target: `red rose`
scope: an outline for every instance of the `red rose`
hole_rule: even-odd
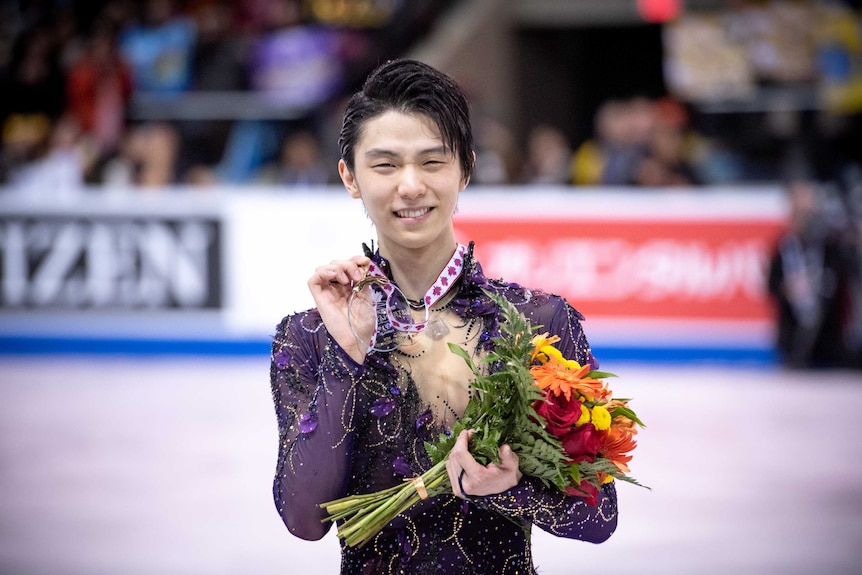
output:
[[[560,437],[565,453],[574,461],[594,461],[601,444],[604,436],[604,432],[599,431],[590,423],[574,429],[565,434]]]
[[[595,506],[598,502],[598,488],[585,480],[582,480],[579,487],[570,486],[565,488],[566,494],[574,496],[579,496],[583,497],[589,505]]]
[[[573,429],[581,414],[581,403],[575,399],[568,400],[563,396],[555,396],[549,393],[546,397],[546,401],[537,401],[534,405],[535,411],[547,421],[546,428],[549,432],[555,436],[560,437]]]

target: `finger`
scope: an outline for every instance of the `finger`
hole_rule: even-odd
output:
[[[450,484],[452,488],[453,495],[460,498],[465,498],[459,487],[459,479],[462,468],[456,461],[452,459],[452,454],[450,450],[450,454],[446,462],[446,469]]]
[[[329,263],[342,271],[345,277],[351,283],[359,281],[365,276],[371,261],[368,257],[356,255],[346,260],[334,260]]]
[[[519,457],[508,445],[504,445],[500,451],[501,467],[508,471],[514,471],[516,483],[520,482],[523,475],[519,467]]]
[[[473,481],[467,474],[466,470],[453,465],[447,465],[447,471],[452,489],[454,495],[460,498],[467,498],[470,494],[470,490],[472,487],[471,481]]]
[[[470,453],[469,448],[469,441],[473,434],[473,430],[464,430],[460,432],[455,444],[450,452],[449,460],[453,462],[459,470],[463,468],[467,468],[467,472],[475,471],[479,465]]]
[[[457,477],[466,462],[467,458],[472,458],[469,453],[469,433],[465,430],[460,432],[453,447],[450,451],[446,465],[448,470],[454,474],[453,479]]]
[[[329,263],[334,271],[334,280],[338,283],[346,285],[351,285],[353,282],[353,276],[356,275],[357,267],[349,260],[346,261],[342,260],[335,260]]]
[[[352,259],[348,260],[333,260],[327,265],[318,267],[315,271],[315,275],[312,279],[312,281],[319,277],[321,283],[339,284],[349,286],[355,282],[361,280],[365,273],[365,269]],[[368,258],[356,256],[360,262]]]
[[[366,256],[357,255],[359,256],[353,256],[350,260],[356,268],[359,273],[358,276],[354,272],[353,276],[357,281],[362,279],[368,268],[370,264],[371,260]]]
[[[336,284],[345,283],[343,280],[339,280],[339,269],[336,265],[329,264],[329,265],[317,267],[309,280],[309,284],[318,284],[322,285],[329,284]]]
[[[355,283],[363,279],[366,274],[370,263],[370,259],[364,256],[354,256],[351,259],[344,263],[344,268],[345,274],[349,279],[351,283]]]
[[[468,468],[474,469],[474,475],[476,468],[481,467],[475,460],[469,452],[469,440],[472,435],[472,430],[463,430],[459,435],[447,459],[446,466],[447,472],[454,495],[461,498],[466,498],[469,481],[468,476]]]
[[[500,450],[500,455],[501,467],[509,469],[517,467],[519,462],[519,458],[517,454],[507,445],[503,445]]]

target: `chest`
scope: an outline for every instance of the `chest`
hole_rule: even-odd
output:
[[[448,344],[454,344],[466,350],[470,355],[474,355],[479,335],[478,322],[474,320],[464,320],[451,311],[444,310],[433,314],[425,331],[415,335],[397,350],[392,353],[392,362],[398,369],[405,384],[414,386],[421,405],[431,409],[434,423],[445,428],[451,428],[455,421],[463,415],[470,397],[471,385],[474,375],[462,357],[452,352]]]

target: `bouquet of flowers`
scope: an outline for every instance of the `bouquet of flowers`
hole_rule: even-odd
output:
[[[450,343],[450,349],[465,359],[475,376],[473,387],[477,392],[469,401],[464,415],[449,434],[442,434],[437,443],[425,443],[434,466],[421,475],[394,487],[373,493],[354,495],[322,504],[328,515],[324,521],[341,521],[337,535],[351,546],[361,546],[368,542],[391,520],[424,498],[451,492],[452,488],[445,466],[447,457],[462,430],[474,429],[469,452],[482,464],[499,463],[499,447],[507,443],[518,456],[520,471],[570,495],[582,496],[595,506],[600,485],[615,479],[641,485],[627,474],[638,426],[644,425],[628,405],[629,399],[614,398],[603,380],[615,374],[593,370],[563,356],[553,345],[560,338],[549,334],[535,335],[529,322],[510,302],[493,294],[489,294],[502,309],[501,335],[494,339],[495,348],[476,365],[464,349]]]

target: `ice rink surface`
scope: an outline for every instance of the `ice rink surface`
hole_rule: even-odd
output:
[[[276,460],[276,426],[269,388],[267,357],[191,357],[167,358],[131,357],[102,359],[0,357],[0,572],[4,575],[109,575],[337,574],[339,552],[334,530],[320,542],[305,542],[289,536],[271,502],[271,482]],[[617,532],[605,544],[595,545],[534,534],[534,555],[540,574],[726,574],[837,575],[862,573],[862,372],[787,372],[770,366],[603,365],[621,377],[611,383],[616,395],[635,398],[631,405],[646,423],[632,465],[632,475],[653,490],[619,484],[620,520]]]

